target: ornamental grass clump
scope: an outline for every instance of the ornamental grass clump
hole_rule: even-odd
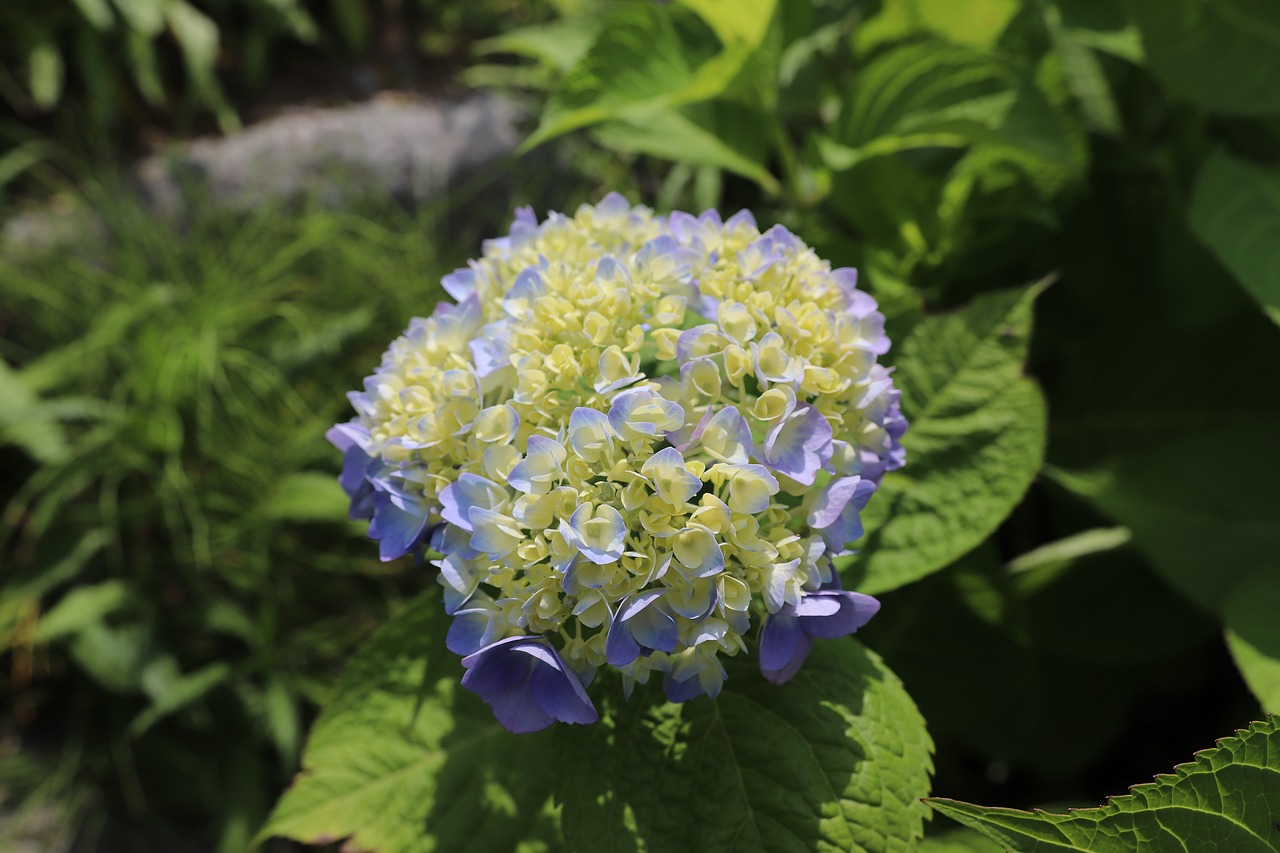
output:
[[[859,514],[885,474],[905,463],[900,440],[906,428],[889,370],[876,362],[890,347],[875,301],[857,288],[854,269],[834,269],[780,225],[761,234],[750,213],[659,216],[614,194],[570,217],[553,213],[541,224],[527,208],[518,212],[508,237],[485,242],[483,256],[442,280],[450,297],[428,318],[415,318],[351,400],[358,416],[328,434],[345,455],[341,482],[385,559],[433,551],[451,625],[446,642],[466,668],[462,684],[485,698],[504,727],[519,732],[598,718],[585,688],[603,667],[619,671],[625,691],[658,676],[670,701],[717,695],[726,676],[720,657],[745,651],[754,625],[760,669],[775,684],[789,680],[807,657],[813,639],[850,635],[880,607],[867,595],[841,589],[832,560],[863,534]]]

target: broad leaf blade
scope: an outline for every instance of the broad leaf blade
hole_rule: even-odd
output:
[[[1260,115],[1280,113],[1280,87],[1275,84],[1280,75],[1280,5],[1264,0],[1138,0],[1134,4],[1150,70],[1172,93],[1218,113]]]
[[[1280,820],[1280,729],[1274,716],[1196,755],[1195,761],[1175,768],[1172,774],[1160,776],[1154,782],[1133,787],[1130,794],[1111,798],[1107,805],[1094,809],[1078,809],[1066,814],[978,806],[952,800],[932,798],[925,801],[944,814],[983,833],[1005,847],[1016,852],[1128,850],[1228,850],[1247,853],[1277,850],[1276,820]]]
[[[1280,171],[1258,168],[1217,151],[1205,163],[1195,187],[1189,210],[1191,227],[1196,235],[1234,275],[1276,322],[1280,323]]]
[[[258,838],[281,836],[315,844],[349,837],[352,847],[381,851],[483,851],[512,848],[540,823],[554,763],[548,753],[550,734],[513,735],[503,729],[477,697],[460,687],[461,666],[445,647],[442,626],[445,620],[438,597],[428,592],[390,622],[352,659],[333,697],[312,730],[304,754],[302,771],[277,805]]]
[[[922,719],[899,681],[878,658],[854,640],[820,641],[796,678],[781,687],[764,682],[749,661],[732,661],[731,675],[718,699],[647,707],[635,696],[594,728],[561,730],[559,747],[567,763],[559,769],[556,793],[566,836],[576,850],[890,851],[911,849],[920,835],[925,811],[918,800],[928,789],[931,744]]]
[[[1014,509],[1042,466],[1046,435],[1046,410],[1040,390],[1023,372],[1031,328],[1033,302],[1042,288],[985,295],[961,311],[929,317],[918,325],[903,344],[894,375],[903,391],[903,409],[911,425],[904,442],[908,456],[908,467],[889,475],[863,515],[869,536],[860,543],[861,552],[852,562],[850,581],[865,591],[878,592],[896,588],[942,568],[980,544]]]

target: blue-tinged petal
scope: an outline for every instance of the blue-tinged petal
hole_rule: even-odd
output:
[[[473,530],[470,514],[471,508],[476,507],[491,510],[502,505],[508,497],[506,491],[488,479],[469,473],[462,473],[457,480],[440,492],[441,515],[445,520],[469,532]]]
[[[800,628],[799,620],[789,606],[780,611],[767,617],[761,629],[758,654],[760,667],[763,675],[770,683],[783,684],[794,676],[806,659],[811,649],[812,639]]]
[[[681,453],[673,447],[667,447],[659,451],[645,461],[641,468],[641,474],[649,479],[661,499],[673,507],[679,507],[688,501],[702,489],[703,484],[701,480],[686,468],[685,461]]]
[[[628,627],[623,623],[621,609],[614,615],[611,622],[605,650],[606,660],[609,665],[617,667],[628,666],[640,656],[641,649]]]
[[[684,425],[685,415],[683,408],[677,403],[662,397],[649,388],[636,388],[618,393],[611,404],[608,419],[614,433],[626,441],[655,438],[680,429]]]
[[[555,719],[543,710],[533,698],[527,681],[524,689],[491,694],[486,699],[499,723],[512,733],[519,734],[529,733],[546,729],[554,723]]]
[[[462,659],[462,664],[467,670],[462,679],[462,686],[477,693],[489,704],[500,723],[513,732],[522,733],[545,728],[556,720],[571,723],[594,723],[598,716],[576,675],[567,668],[554,649],[541,638],[516,637],[498,641]]]
[[[608,417],[603,412],[579,406],[573,410],[570,416],[568,431],[568,444],[577,456],[587,462],[598,462],[601,456],[612,452],[614,432]]]
[[[720,353],[730,341],[721,331],[717,325],[708,323],[690,328],[679,335],[676,348],[678,362],[682,365],[692,359],[714,356]]]
[[[532,697],[542,711],[554,719],[568,724],[591,724],[598,721],[598,714],[576,675],[566,667],[556,655],[556,665],[535,665],[530,681]]]
[[[835,479],[817,496],[808,518],[810,527],[822,536],[828,550],[837,555],[843,552],[847,544],[861,537],[863,533],[860,513],[876,490],[875,482],[855,475]]]
[[[736,406],[726,406],[714,414],[702,431],[699,440],[702,447],[711,457],[719,461],[746,464],[753,449],[753,443],[749,425]]]
[[[658,602],[664,592],[656,589],[656,594],[644,601],[644,592],[636,597],[640,603],[638,607],[632,606],[629,613],[624,613],[624,618],[635,640],[644,648],[665,652],[674,651],[678,642],[678,630],[674,618],[663,610]]]
[[[464,658],[461,662],[466,670],[462,679],[463,686],[482,695],[506,691],[517,687],[527,679],[532,663],[526,656],[513,654],[515,646],[536,641],[528,637],[511,637],[492,644]]]
[[[368,429],[360,423],[353,421],[334,425],[326,433],[326,439],[336,448],[345,454],[351,447],[356,446],[367,450],[370,440]]]
[[[668,701],[675,703],[682,703],[706,694],[704,689],[698,677],[694,675],[684,680],[678,680],[669,672],[664,676],[663,687]]]
[[[879,610],[880,604],[875,598],[861,593],[841,590],[826,590],[807,594],[796,607],[795,612],[804,632],[811,637],[829,639],[846,636],[855,632],[867,623]]]
[[[507,515],[473,505],[469,513],[473,531],[470,540],[471,547],[486,554],[493,559],[500,559],[513,551],[524,540],[524,535],[514,520]]]
[[[428,519],[427,509],[424,502],[413,503],[395,499],[391,495],[379,492],[375,499],[375,507],[367,535],[379,542],[379,552],[381,561],[392,561],[412,551],[423,539],[427,531]]]
[[[534,435],[529,438],[527,452],[524,459],[510,470],[507,481],[511,487],[527,494],[546,494],[555,486],[562,474],[562,466],[567,457],[565,449],[559,442],[539,435]]]
[[[486,607],[477,606],[460,609],[455,614],[446,636],[446,645],[449,650],[462,656],[470,655],[494,643],[501,632],[503,627],[500,611],[491,605]]]
[[[539,269],[535,267],[528,267],[518,274],[515,280],[503,298],[502,305],[504,312],[510,317],[517,320],[526,319],[531,315],[534,301],[546,292],[546,287]]]
[[[568,528],[573,536],[573,543],[588,560],[600,565],[617,562],[623,554],[627,530],[625,522],[618,511],[607,504],[595,507],[589,501],[578,507],[569,519]]]
[[[783,474],[804,485],[812,485],[818,471],[824,469],[831,460],[834,450],[832,445],[833,431],[827,419],[812,405],[803,404],[770,431],[766,440],[762,461],[773,470]]]
[[[723,553],[713,531],[699,524],[691,523],[674,537],[673,552],[681,573],[687,578],[705,578],[719,573],[724,567]]]
[[[441,283],[444,290],[456,301],[463,301],[476,292],[476,271],[471,268],[461,268],[443,277]]]

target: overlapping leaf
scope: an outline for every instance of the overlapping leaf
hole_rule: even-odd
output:
[[[763,681],[750,660],[733,666],[723,692],[715,701],[701,699],[682,705],[646,706],[643,702],[617,703],[599,726],[560,731],[556,799],[561,802],[564,833],[574,849],[583,851],[698,850],[768,851],[906,851],[920,835],[925,811],[918,801],[928,790],[931,744],[921,717],[898,680],[875,655],[853,640],[821,641],[795,679],[780,688]]]
[[[1194,762],[1177,766],[1172,774],[1157,777],[1154,782],[1133,787],[1128,795],[1115,797],[1100,808],[1075,810],[1066,814],[983,807],[946,799],[927,799],[936,810],[982,832],[1006,848],[1021,853],[1040,853],[1044,851],[1147,851],[1228,850],[1249,853],[1279,850],[1276,823],[1280,818],[1280,729],[1275,718],[1268,718],[1198,754]]]

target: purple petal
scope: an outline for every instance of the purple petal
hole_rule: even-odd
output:
[[[476,292],[476,273],[474,269],[466,268],[461,268],[443,277],[441,283],[444,290],[457,301],[461,302]]]
[[[598,721],[598,714],[577,676],[560,662],[557,655],[556,666],[546,665],[535,665],[530,681],[530,686],[533,699],[542,710],[551,717],[562,722],[573,724],[589,724]]]
[[[802,629],[791,607],[785,606],[782,610],[767,617],[761,629],[759,645],[759,663],[763,676],[773,684],[782,684],[791,679],[799,669],[811,650],[812,640]]]
[[[679,638],[677,626],[673,617],[657,606],[647,606],[628,618],[628,625],[634,638],[643,647],[657,651],[670,652],[675,650]]]
[[[556,721],[531,698],[529,688],[527,684],[520,688],[484,696],[485,700],[490,706],[498,722],[511,732],[517,734],[529,733],[547,728]]]
[[[669,701],[675,703],[683,703],[706,693],[698,677],[694,675],[683,681],[676,680],[671,674],[667,672],[663,683],[664,693]]]
[[[801,628],[808,636],[825,639],[831,639],[852,634],[867,623],[879,610],[880,604],[875,598],[861,593],[841,590],[810,592],[795,609]],[[836,605],[833,611],[832,604]]]
[[[379,493],[367,536],[379,542],[379,552],[381,561],[390,561],[405,555],[415,548],[423,538],[427,528],[428,514],[424,504],[399,503],[386,493]]]
[[[619,667],[627,666],[633,662],[640,656],[641,648],[632,635],[628,627],[622,620],[622,612],[620,608],[611,621],[605,652],[607,663],[612,666]]]
[[[463,658],[461,662],[466,670],[462,679],[463,686],[482,695],[509,690],[517,686],[527,678],[532,664],[526,656],[513,654],[512,647],[531,642],[530,637],[511,637],[497,642]]]
[[[773,470],[786,475],[802,485],[812,485],[818,471],[826,467],[833,455],[833,430],[825,417],[813,405],[805,404],[800,406],[769,433],[764,449],[763,462]]]

